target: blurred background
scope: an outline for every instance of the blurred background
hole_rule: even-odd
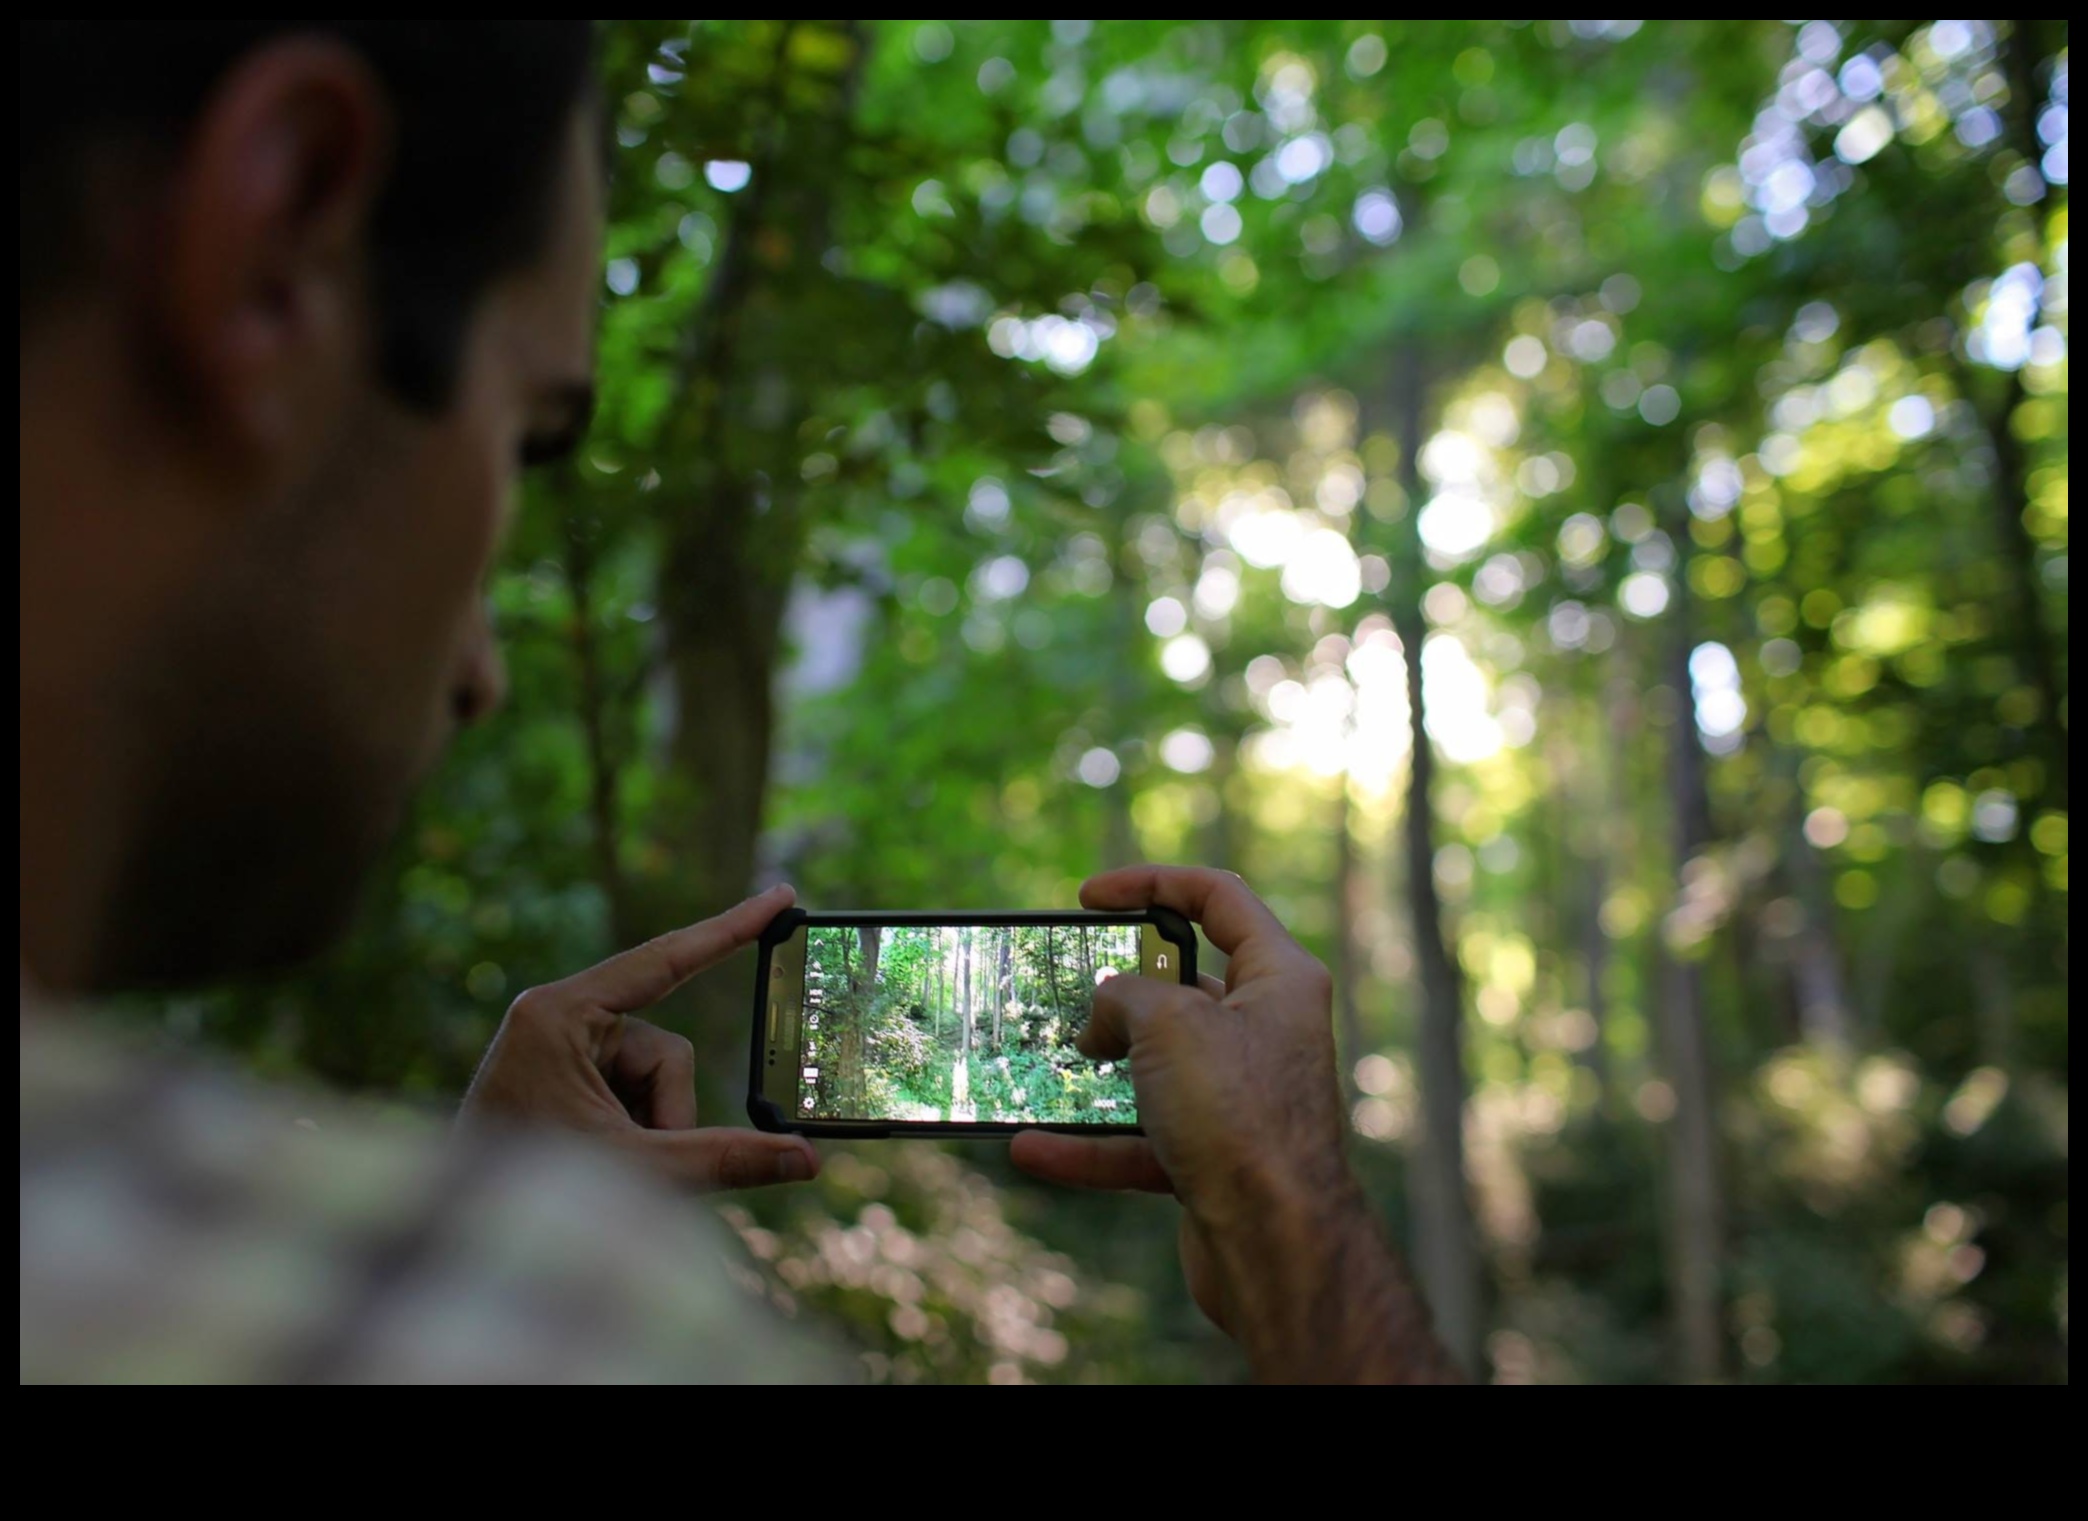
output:
[[[270,1072],[427,1103],[453,1100],[514,995],[783,876],[820,907],[1067,907],[1090,870],[1145,857],[1238,869],[1332,968],[1356,1160],[1465,1366],[1495,1381],[2064,1381],[2067,1367],[2067,49],[2063,22],[631,22],[604,30],[605,97],[618,145],[601,326],[601,413],[577,465],[531,485],[493,595],[513,677],[509,708],[458,746],[376,885],[354,941],[307,976],[145,1010]],[[1245,1367],[1182,1293],[1170,1200],[1065,1195],[1021,1181],[996,1147],[900,1143],[832,1149],[818,1184],[729,1207],[778,1304],[851,1340],[872,1378],[905,1381],[1239,1380]],[[710,1120],[741,1119],[749,967],[730,965],[667,1006],[705,1057]]]

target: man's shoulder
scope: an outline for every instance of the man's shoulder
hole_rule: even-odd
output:
[[[26,998],[22,1027],[22,1376],[25,1381],[458,1381],[797,1380],[833,1376],[834,1361],[769,1310],[728,1232],[707,1212],[580,1143],[518,1135],[455,1137],[426,1115],[372,1112],[346,1102],[251,1084],[205,1064],[170,1058],[72,1017],[31,1014]]]

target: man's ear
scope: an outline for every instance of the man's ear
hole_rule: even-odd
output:
[[[152,229],[160,247],[138,250],[156,324],[185,394],[183,423],[205,433],[197,442],[214,463],[253,483],[275,483],[295,474],[324,440],[370,357],[365,261],[370,219],[391,156],[392,119],[381,85],[365,62],[346,46],[317,39],[293,39],[259,48],[239,62],[214,91],[184,146]]]

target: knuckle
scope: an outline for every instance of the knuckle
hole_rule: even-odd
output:
[[[753,1155],[744,1143],[735,1141],[727,1144],[719,1153],[716,1160],[715,1176],[719,1187],[730,1189],[746,1187],[754,1181],[757,1169]]]
[[[552,1000],[542,987],[527,989],[513,1001],[508,1012],[508,1020],[517,1026],[528,1029],[541,1029],[554,1022],[556,1015]]]
[[[1207,998],[1191,998],[1186,989],[1182,994],[1159,1001],[1146,1013],[1143,1023],[1145,1036],[1152,1041],[1169,1042],[1175,1040],[1188,1024],[1187,1017],[1193,1008],[1209,1003]]]

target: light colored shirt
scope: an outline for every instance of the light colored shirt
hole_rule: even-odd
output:
[[[709,1211],[584,1142],[542,1136],[455,1136],[431,1116],[404,1118],[251,1083],[202,1063],[167,1060],[78,1015],[39,1008],[25,985],[21,1037],[21,1377],[23,1382],[825,1382],[850,1377],[850,1362],[770,1308],[737,1240]]]

